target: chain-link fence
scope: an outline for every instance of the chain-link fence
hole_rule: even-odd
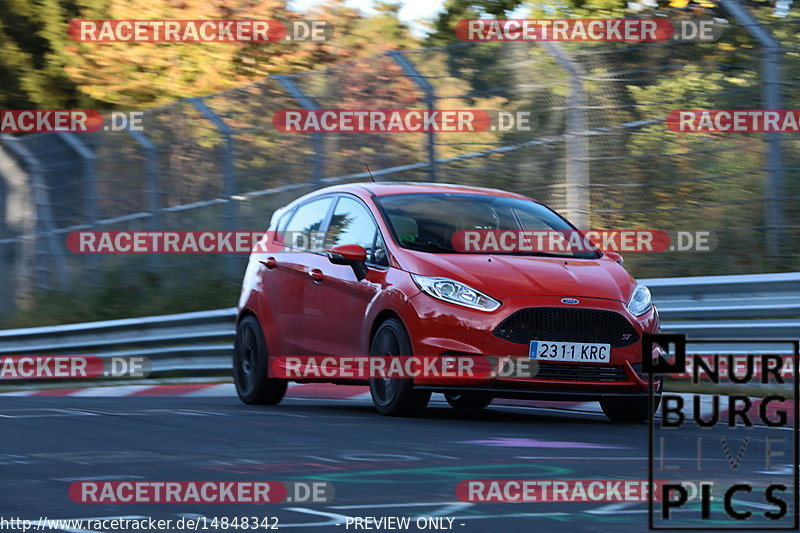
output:
[[[236,285],[245,256],[102,256],[70,254],[65,247],[66,234],[77,229],[144,230],[264,229],[273,210],[301,194],[332,183],[369,180],[363,165],[367,161],[377,180],[442,182],[497,187],[540,198],[584,228],[712,231],[720,243],[712,253],[629,254],[625,261],[636,276],[669,276],[797,270],[800,217],[798,198],[800,136],[738,133],[678,134],[668,129],[664,118],[675,109],[755,109],[775,106],[769,84],[777,84],[780,108],[798,107],[800,100],[798,21],[786,20],[763,25],[781,46],[777,51],[760,42],[751,27],[731,22],[716,43],[560,43],[526,42],[470,43],[385,54],[324,70],[271,78],[242,88],[145,111],[142,132],[44,133],[2,138],[0,236],[3,270],[0,279],[0,298],[7,309],[40,290],[55,291],[92,286],[105,272],[144,271],[176,285],[192,286],[214,275]],[[454,133],[281,133],[271,122],[278,109],[477,109],[531,112],[533,131]]]

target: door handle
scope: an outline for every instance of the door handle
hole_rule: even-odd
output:
[[[259,262],[263,265],[269,269],[271,269],[277,266],[277,262],[275,258],[276,257],[269,257],[265,259],[267,260],[259,261]]]
[[[311,279],[315,282],[319,282],[323,281],[324,277],[324,276],[323,272],[319,269],[313,269],[309,271],[309,275]]]

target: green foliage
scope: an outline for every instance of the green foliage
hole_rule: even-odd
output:
[[[42,0],[34,4],[26,0],[0,0],[0,106],[7,108],[76,108],[123,109],[146,108],[170,103],[179,98],[206,95],[237,87],[273,74],[285,74],[321,68],[376,54],[386,49],[403,49],[419,45],[398,17],[399,3],[379,3],[373,16],[366,16],[356,9],[346,7],[343,0],[330,0],[310,13],[292,12],[279,0],[186,0],[177,3],[167,0]],[[111,43],[73,42],[66,33],[71,19],[272,19],[286,21],[310,18],[329,21],[335,26],[335,38],[328,42],[220,43]]]
[[[203,268],[167,269],[152,273],[126,262],[104,268],[88,283],[75,284],[73,289],[62,292],[49,291],[35,294],[31,297],[32,306],[0,322],[0,328],[28,327],[186,312],[236,306],[241,280],[224,274],[221,259],[213,263],[205,264]],[[180,283],[175,283],[176,277],[181,279]]]

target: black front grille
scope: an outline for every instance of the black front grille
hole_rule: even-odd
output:
[[[533,377],[534,379],[551,380],[580,381],[599,381],[603,382],[626,381],[627,375],[623,366],[613,365],[585,364],[553,363],[539,363],[537,372]]]
[[[639,340],[639,335],[630,322],[623,316],[616,312],[603,310],[551,308],[527,308],[514,313],[502,322],[493,332],[496,336],[514,343],[528,344],[533,340],[597,343],[609,344],[613,347],[623,347],[633,344]]]

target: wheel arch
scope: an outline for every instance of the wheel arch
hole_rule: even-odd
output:
[[[367,345],[371,347],[375,334],[382,323],[389,319],[394,318],[398,320],[403,326],[408,333],[408,329],[405,323],[399,314],[392,309],[387,308],[379,312],[376,316],[371,326]]]
[[[237,326],[242,320],[248,316],[252,316],[258,320],[258,317],[255,311],[249,308],[244,308],[239,312],[237,316],[236,322]]]

